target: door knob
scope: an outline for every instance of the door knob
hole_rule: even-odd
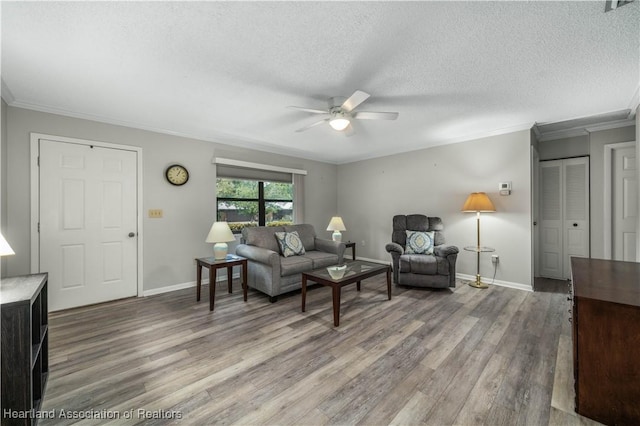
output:
[[[128,235],[129,238],[131,238],[135,237],[136,234],[134,232],[130,232]]]

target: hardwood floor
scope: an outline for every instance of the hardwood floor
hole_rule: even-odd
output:
[[[237,280],[232,295],[226,294],[225,283],[217,284],[215,311],[210,313],[206,298],[196,304],[194,288],[145,298],[135,298],[50,314],[50,374],[42,410],[56,410],[56,419],[42,419],[41,424],[72,424],[79,419],[60,418],[60,409],[71,415],[118,417],[111,419],[81,419],[83,424],[199,424],[322,425],[326,424],[531,425],[597,424],[573,413],[571,339],[565,283],[543,283],[541,292],[531,293],[494,286],[482,291],[460,283],[454,291],[394,288],[392,301],[387,300],[384,276],[365,280],[359,293],[353,285],[343,289],[340,328],[333,327],[330,290],[314,285],[307,294],[307,313],[300,313],[300,292],[270,304],[266,296],[251,290],[246,304]],[[165,418],[148,419],[140,415],[139,409]]]

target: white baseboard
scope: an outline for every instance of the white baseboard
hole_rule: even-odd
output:
[[[196,285],[196,281],[192,281],[158,288],[143,291],[143,297],[166,293],[193,287],[197,286]],[[227,280],[226,276],[222,277],[218,276],[215,282],[222,282]],[[209,279],[202,279],[202,285],[209,285]],[[234,273],[232,277],[235,279],[240,277],[240,273]]]
[[[493,280],[493,283],[490,278],[482,277],[481,278],[482,281],[490,285],[495,285],[505,287],[512,288],[525,291],[533,292],[533,288],[529,285],[525,284],[498,280]],[[476,276],[474,275],[461,274],[457,273],[456,278],[461,280],[472,281],[476,281]]]

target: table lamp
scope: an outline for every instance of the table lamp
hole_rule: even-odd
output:
[[[337,242],[341,242],[342,236],[340,231],[345,231],[346,229],[344,224],[342,218],[338,216],[332,217],[326,231],[334,231],[332,235],[333,241]]]
[[[493,204],[485,192],[474,192],[469,195],[464,204],[461,211],[464,212],[476,212],[477,216],[477,244],[476,248],[477,258],[477,273],[475,282],[469,282],[469,285],[476,288],[488,288],[488,284],[482,283],[480,273],[480,255],[481,251],[480,238],[480,212],[495,212],[496,210]]]
[[[0,256],[12,255],[16,254],[15,253],[6,240],[2,234],[0,232]]]
[[[214,254],[214,258],[217,260],[221,260],[226,258],[228,251],[228,247],[227,242],[235,241],[235,238],[227,222],[221,221],[223,222],[214,222],[205,241],[208,243],[215,243],[213,248]]]

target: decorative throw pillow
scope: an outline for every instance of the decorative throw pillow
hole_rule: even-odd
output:
[[[433,254],[434,246],[434,231],[424,232],[414,231],[406,230],[406,246],[405,253],[410,254]]]
[[[279,245],[281,252],[284,257],[288,257],[296,255],[301,255],[305,254],[305,250],[302,242],[296,230],[292,232],[274,232]]]

